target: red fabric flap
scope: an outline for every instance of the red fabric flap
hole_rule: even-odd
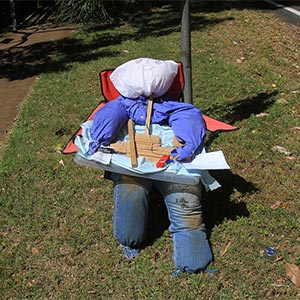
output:
[[[62,151],[63,154],[67,154],[76,153],[78,149],[78,148],[74,143],[76,137],[81,134],[82,130],[81,127],[80,127],[71,138],[68,142],[67,144]],[[105,105],[105,102],[101,101],[103,102],[100,102],[88,117],[85,121],[92,120],[96,112],[100,109]]]
[[[238,129],[238,127],[234,126],[228,124],[217,120],[207,116],[203,114],[203,118],[206,124],[206,126],[207,130],[212,131],[230,131]]]

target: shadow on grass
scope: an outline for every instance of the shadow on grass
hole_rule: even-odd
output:
[[[114,57],[119,55],[119,51],[108,50],[104,47],[119,45],[126,40],[140,40],[150,36],[155,37],[160,37],[175,32],[180,32],[181,28],[181,1],[168,1],[166,5],[158,9],[137,9],[136,4],[124,23],[116,21],[112,23],[87,28],[85,32],[88,34],[98,33],[96,37],[90,41],[83,39],[67,38],[56,41],[39,42],[29,45],[25,43],[32,33],[28,32],[24,27],[18,32],[24,35],[20,43],[13,47],[0,51],[0,78],[6,78],[10,80],[17,80],[39,75],[42,73],[63,71],[71,68],[73,63],[79,62],[83,63],[105,57]],[[214,13],[232,9],[243,9],[247,8],[254,9],[265,9],[271,7],[264,2],[260,1],[199,1],[191,4],[191,15],[190,19],[192,31],[200,30],[233,19],[230,17],[221,17],[223,18],[199,16],[194,14],[203,12],[208,13]],[[130,24],[134,30],[134,33],[123,34],[115,30],[123,24]],[[53,61],[52,56],[58,53],[61,55],[59,61]],[[39,25],[44,19],[49,17],[46,11],[46,17],[38,20]]]
[[[277,95],[279,93],[276,91],[274,91],[270,93],[262,92],[255,96],[241,100],[229,105],[228,108],[230,109],[230,113],[225,116],[225,119],[232,123],[232,122],[237,121],[248,119],[251,115],[255,115],[263,112],[267,110],[275,101],[273,97]]]
[[[203,192],[202,209],[203,207],[203,221],[206,227],[208,238],[210,237],[212,229],[219,224],[220,224],[225,220],[237,220],[237,218],[245,217],[249,217],[250,214],[247,208],[246,203],[242,201],[236,202],[231,200],[231,195],[234,193],[238,193],[242,196],[257,192],[258,190],[252,183],[247,181],[238,175],[226,170],[222,170],[218,171],[210,171],[211,174],[222,186],[216,190],[208,192]],[[148,225],[148,232],[146,241],[143,246],[145,247],[153,244],[155,240],[161,237],[168,228],[170,223],[169,222],[167,210],[162,197],[156,189],[153,189],[150,195],[149,220]]]
[[[215,104],[215,105],[210,106],[210,108],[204,111],[205,114],[210,115],[215,115],[219,116],[223,114],[222,121],[227,122],[231,124],[235,123],[237,121],[241,121],[247,119],[252,115],[256,115],[265,111],[275,102],[274,95],[275,97],[278,93],[277,91],[269,92],[269,93],[265,92],[258,93],[257,95],[240,100],[232,103],[228,103],[220,105]],[[226,113],[224,116],[224,112]]]
[[[209,109],[204,111],[205,114],[210,115],[222,115],[225,111],[226,115],[217,119],[221,120],[227,123],[233,124],[237,121],[241,121],[247,119],[252,115],[255,115],[263,112],[267,110],[275,101],[274,97],[279,93],[276,91],[274,91],[270,93],[263,92],[253,97],[243,99],[233,103],[220,105],[212,105]],[[216,131],[209,134],[208,135],[205,145],[207,151],[209,151],[210,147],[213,142],[219,135],[220,131]]]
[[[111,51],[100,49],[96,53],[92,51],[99,48],[101,43],[102,47],[112,44],[112,39],[107,35],[102,37],[99,41],[95,41],[88,43],[82,40],[73,38],[65,38],[60,40],[54,41],[39,42],[27,45],[25,43],[29,38],[32,33],[24,31],[22,31],[23,37],[21,43],[4,51],[0,52],[0,78],[6,78],[10,80],[18,80],[36,76],[42,73],[54,73],[71,69],[72,67],[72,63],[79,62],[83,63],[105,57],[113,57],[118,55],[119,51]],[[54,61],[53,56],[59,53],[60,59]],[[113,41],[115,44],[116,40]]]
[[[133,40],[138,41],[150,36],[155,37],[160,37],[175,32],[180,32],[181,16],[180,8],[175,5],[168,5],[164,9],[154,10],[147,12],[138,12],[133,14],[128,23],[133,27],[132,33],[126,33],[116,30],[122,23],[117,22],[96,27],[89,27],[84,31],[89,38],[66,38],[55,41],[42,41],[29,44],[28,42],[32,34],[37,33],[27,30],[24,28],[18,32],[23,35],[19,43],[0,52],[0,78],[6,78],[10,80],[18,80],[36,76],[42,73],[49,73],[63,71],[71,69],[73,64],[78,62],[83,63],[106,57],[114,57],[120,54],[119,50],[111,50],[106,47],[117,45],[121,45],[125,40]],[[228,20],[232,18],[207,18],[200,16],[191,16],[191,26],[192,30],[200,30],[207,26],[211,26]],[[51,58],[59,52],[59,57],[56,61]],[[49,30],[55,30],[55,28]]]
[[[241,201],[238,202],[231,200],[231,195],[234,193],[239,193],[239,195],[244,196],[248,194],[252,194],[258,191],[258,190],[252,183],[247,181],[243,178],[238,175],[231,172],[227,170],[221,170],[219,171],[210,171],[211,175],[221,184],[220,188],[214,191],[208,192],[204,194],[204,198],[202,203],[203,207],[203,216],[204,222],[206,226],[208,237],[210,237],[213,227],[218,225],[222,223],[225,219],[234,221],[238,218],[245,217],[249,217],[250,214],[248,210],[245,202]]]

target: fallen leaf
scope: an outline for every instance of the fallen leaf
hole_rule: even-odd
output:
[[[31,280],[29,283],[28,281],[28,286],[31,287],[34,285],[35,281],[35,279]]]
[[[284,154],[288,156],[290,156],[292,153],[285,148],[281,146],[274,146],[272,149],[279,152]]]
[[[278,104],[288,104],[288,101],[286,99],[282,98],[279,99],[275,102]]]
[[[31,250],[32,254],[36,254],[34,255],[39,254],[39,249],[35,247],[32,247]]]
[[[63,145],[61,144],[56,144],[55,149],[56,152],[61,152],[63,148]]]
[[[291,160],[295,160],[297,158],[293,156],[289,156],[287,157],[286,158],[286,159]]]
[[[286,273],[290,278],[293,283],[294,283],[297,288],[300,288],[300,269],[294,264],[286,263],[285,266]]]
[[[270,207],[273,209],[275,209],[281,206],[282,204],[282,202],[280,201],[276,201],[275,204],[274,204]]]
[[[155,252],[152,256],[152,257],[155,263],[157,261],[160,255],[159,252]]]
[[[64,135],[66,134],[64,133],[68,133],[68,130],[65,128],[62,128],[58,129],[55,133],[55,135],[62,137]]]
[[[256,114],[256,117],[264,117],[270,115],[267,113],[259,113],[261,114]]]
[[[243,63],[246,59],[245,57],[242,57],[235,60],[239,63]]]
[[[293,131],[300,130],[300,126],[295,126],[289,129]]]

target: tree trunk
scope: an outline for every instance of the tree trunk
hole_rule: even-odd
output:
[[[9,0],[10,8],[11,17],[12,21],[12,27],[13,31],[16,31],[17,29],[17,23],[15,9],[15,0]]]

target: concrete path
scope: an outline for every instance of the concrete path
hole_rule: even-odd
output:
[[[4,142],[12,126],[14,121],[17,117],[20,103],[26,98],[30,88],[36,79],[38,75],[42,73],[45,69],[52,56],[56,54],[59,50],[57,46],[51,47],[57,41],[68,38],[76,31],[76,27],[56,27],[52,24],[48,24],[38,25],[22,29],[16,32],[8,32],[0,34],[0,121],[0,145]]]

